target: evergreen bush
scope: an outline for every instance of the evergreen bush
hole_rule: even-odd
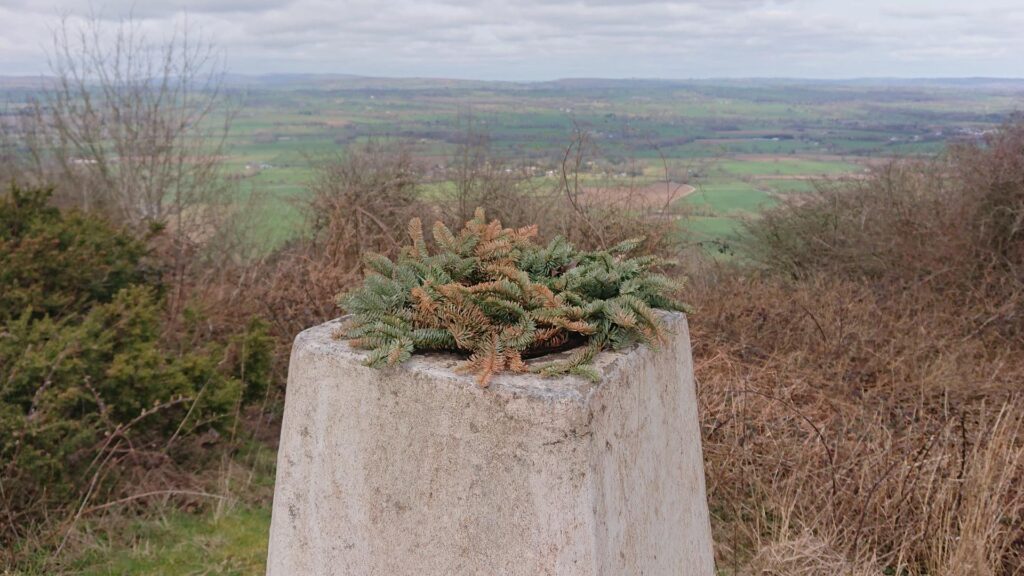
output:
[[[47,523],[58,523],[68,514],[139,488],[132,483],[149,470],[164,468],[169,472],[202,453],[189,449],[200,433],[230,432],[244,402],[261,399],[270,379],[273,344],[266,324],[255,320],[238,334],[218,340],[196,340],[169,328],[158,275],[143,263],[147,253],[145,245],[92,216],[74,211],[64,213],[48,206],[48,190],[15,190],[0,198],[0,518],[0,566],[6,544],[25,537]]]
[[[403,248],[396,261],[377,254],[367,256],[365,284],[339,298],[340,306],[353,315],[337,336],[349,339],[353,346],[370,350],[366,364],[377,367],[402,363],[418,350],[450,351],[469,355],[459,369],[475,373],[479,384],[485,387],[496,372],[527,372],[526,358],[575,347],[568,359],[544,363],[533,370],[545,375],[574,374],[595,380],[600,377],[590,364],[598,351],[641,343],[655,346],[664,338],[664,329],[654,309],[686,310],[675,297],[680,284],[655,271],[668,263],[653,256],[628,256],[642,244],[642,239],[627,240],[609,249],[591,252],[578,251],[561,236],[544,245],[535,244],[536,225],[517,229],[503,228],[499,220],[488,221],[480,208],[457,235],[439,221],[432,229],[436,248],[431,254],[419,219],[411,220],[408,229],[412,244]]]
[[[101,220],[72,210],[64,214],[48,204],[52,190],[46,189],[21,189],[15,186],[5,195],[0,194],[0,322],[13,320],[29,309],[33,318],[60,316],[83,312],[97,302],[110,302],[118,291],[131,285],[145,283],[156,286],[156,273],[145,265],[146,245],[132,237],[112,229]]]

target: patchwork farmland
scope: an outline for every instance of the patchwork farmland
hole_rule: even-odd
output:
[[[688,208],[690,230],[704,239],[719,239],[734,232],[740,220],[791,196],[810,192],[815,180],[856,176],[881,159],[935,154],[951,141],[976,141],[1024,104],[1024,84],[1012,81],[725,81],[571,80],[525,84],[497,82],[286,75],[227,79],[234,117],[229,137],[231,158],[228,166],[240,193],[257,192],[270,200],[260,221],[259,239],[275,245],[294,234],[299,220],[294,201],[305,197],[315,161],[344,153],[346,146],[371,139],[401,141],[410,145],[425,167],[437,174],[429,187],[444,187],[444,170],[461,143],[472,137],[488,143],[489,153],[528,173],[539,186],[558,187],[561,157],[577,132],[588,135],[587,176],[608,186],[641,186],[663,181],[667,170],[697,190],[678,202],[676,208]]]

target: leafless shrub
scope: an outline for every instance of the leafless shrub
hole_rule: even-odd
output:
[[[196,257],[217,230],[224,229],[234,210],[231,184],[221,171],[232,113],[221,93],[222,69],[215,46],[191,35],[187,22],[174,29],[167,39],[155,43],[143,33],[139,24],[129,19],[113,23],[94,16],[85,19],[66,17],[53,34],[50,56],[50,76],[12,130],[24,164],[19,176],[37,185],[54,186],[56,204],[99,214],[142,237],[157,228],[162,230],[155,248],[167,268],[167,281],[172,287],[169,307],[173,317],[185,304],[183,298]]]
[[[402,245],[407,219],[426,208],[419,198],[421,174],[408,145],[401,143],[390,144],[372,141],[364,145],[349,148],[342,157],[316,161],[316,173],[310,187],[312,199],[306,208],[314,241],[323,247],[331,265],[347,273],[356,273],[362,266],[361,256],[367,252],[391,252]]]
[[[288,343],[297,332],[338,315],[334,297],[360,278],[364,255],[369,251],[394,255],[403,242],[408,220],[433,209],[420,200],[421,173],[408,146],[400,143],[371,142],[347,149],[343,155],[315,161],[316,171],[310,186],[312,197],[300,207],[307,217],[307,233],[271,254],[256,261],[243,262],[231,275],[222,276],[215,293],[225,300],[213,299],[215,309],[232,308],[267,317],[284,343]]]
[[[477,207],[483,207],[489,216],[501,220],[505,226],[515,227],[536,224],[541,228],[552,218],[552,210],[559,211],[557,195],[534,182],[531,174],[527,169],[493,153],[488,135],[475,131],[470,125],[446,166],[444,178],[451,186],[442,188],[437,201],[444,223],[453,229],[457,229],[472,218]]]
[[[16,128],[18,117],[10,110],[8,106],[0,105],[0,186],[4,190],[8,189],[12,183],[22,179],[23,162],[18,151],[19,141]]]
[[[988,135],[983,143],[955,147],[951,154],[956,175],[965,184],[964,189],[972,203],[969,216],[970,228],[981,251],[978,255],[982,266],[995,266],[1006,270],[1020,282],[1024,284],[1024,117]]]
[[[963,207],[957,191],[946,176],[949,169],[944,160],[894,162],[876,170],[871,178],[818,187],[814,196],[801,204],[785,204],[768,212],[751,226],[751,238],[745,247],[754,259],[773,269],[794,277],[826,271],[850,277],[872,277],[899,274],[910,282],[943,270],[944,254],[965,252],[970,240],[960,233],[964,227],[954,225],[963,218]]]
[[[666,256],[677,256],[679,233],[678,220],[683,214],[675,203],[689,191],[685,174],[681,174],[663,157],[664,176],[660,179],[641,179],[635,175],[622,179],[593,168],[601,153],[586,130],[575,124],[570,140],[564,151],[553,179],[544,178],[493,153],[486,135],[470,131],[463,138],[448,166],[447,179],[453,184],[449,192],[442,195],[438,203],[446,223],[456,227],[471,217],[476,207],[481,207],[508,226],[538,225],[542,237],[562,235],[581,248],[588,249],[606,248],[628,238],[646,237],[646,250]]]
[[[720,565],[739,573],[845,573],[1014,575],[1024,573],[1024,408],[1024,342],[1020,338],[1021,288],[1014,257],[1015,219],[999,220],[992,215],[1012,213],[1017,203],[1013,185],[1024,172],[1012,125],[992,138],[987,146],[963,148],[934,163],[894,163],[865,180],[823,190],[815,201],[774,211],[752,228],[751,253],[760,270],[719,268],[692,284],[699,313],[692,317],[705,430],[705,449]]]
[[[624,182],[600,173],[588,173],[587,169],[601,153],[588,132],[575,122],[572,139],[564,151],[560,163],[557,189],[563,198],[565,209],[558,220],[557,229],[570,240],[581,246],[604,248],[629,237],[645,237],[645,251],[665,256],[678,255],[680,229],[677,220],[684,215],[676,203],[691,189],[686,182],[687,176],[674,169],[662,155],[663,176],[654,182],[639,179],[635,176],[627,178]]]
[[[206,212],[214,203],[224,202],[225,181],[221,176],[221,164],[230,118],[221,95],[221,67],[214,46],[190,35],[187,25],[179,27],[164,43],[153,43],[132,20],[109,25],[96,16],[85,20],[65,19],[53,35],[50,62],[52,81],[45,83],[19,130],[29,154],[31,173],[39,181],[56,185],[62,201],[83,209],[100,211],[115,221],[142,231],[152,223],[166,224],[177,230],[191,231],[207,227]]]

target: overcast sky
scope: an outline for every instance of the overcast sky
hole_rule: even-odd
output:
[[[917,77],[983,76],[1024,77],[1024,0],[719,0],[689,1],[565,0],[481,1],[459,0],[108,0],[0,0],[0,75],[38,74],[45,71],[46,39],[62,15],[96,13],[112,22],[131,14],[154,37],[167,33],[187,15],[190,28],[198,28],[224,51],[230,71],[239,73],[322,72],[386,76],[415,76],[517,80],[538,80],[570,77],[647,78],[746,77],[805,77],[828,78],[896,76]]]

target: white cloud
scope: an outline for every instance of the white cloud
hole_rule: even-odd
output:
[[[227,52],[230,67],[237,72],[338,72],[378,75],[472,77],[496,79],[540,79],[573,76],[636,77],[779,76],[937,76],[982,75],[1024,76],[1024,36],[1017,33],[1024,21],[1024,6],[1013,0],[978,0],[974,3],[903,0],[896,6],[889,0],[717,0],[694,1],[598,0],[342,0],[236,0],[143,2],[139,0],[0,0],[0,74],[43,72],[45,39],[61,14],[95,14],[114,21],[130,14],[153,36],[165,33],[184,17]]]

